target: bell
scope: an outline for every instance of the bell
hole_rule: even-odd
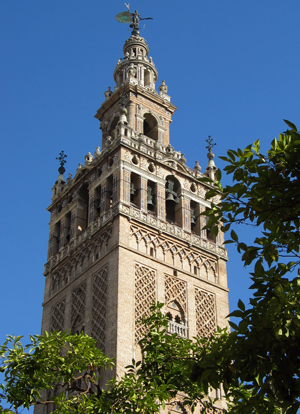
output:
[[[134,185],[134,183],[131,183],[130,186],[130,195],[135,195],[135,190],[136,192]]]
[[[100,212],[101,204],[101,203],[100,199],[96,199],[94,202],[94,205],[97,211]]]
[[[153,210],[154,208],[153,197],[152,193],[152,189],[153,188],[149,187],[147,189],[147,207],[149,210]]]
[[[167,201],[169,201],[176,202],[176,201],[173,194],[172,193],[168,193],[166,200]]]
[[[191,209],[191,224],[193,227],[196,223],[196,217],[194,213],[194,211],[195,210]]]
[[[71,233],[69,228],[67,231],[66,238],[67,241],[70,241],[70,237]]]

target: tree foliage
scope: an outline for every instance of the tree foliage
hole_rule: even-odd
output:
[[[285,120],[290,129],[273,140],[266,154],[261,153],[259,140],[242,150],[229,150],[226,157],[221,157],[226,163],[225,172],[232,176],[233,184],[221,187],[221,171],[218,172],[218,179],[206,196],[210,198],[220,194],[220,203],[214,205],[208,215],[208,226],[216,225],[222,220],[222,231],[230,232],[230,237],[227,243],[234,243],[241,254],[244,265],[253,265],[253,273],[251,272],[253,296],[250,300],[250,306],[247,310],[240,300],[238,309],[230,315],[241,319],[238,325],[230,323],[234,330],[228,337],[226,353],[232,356],[233,375],[228,384],[228,393],[236,404],[231,412],[263,412],[272,412],[278,407],[289,414],[296,413],[299,407],[300,383],[300,318],[299,309],[300,289],[299,270],[300,258],[299,253],[300,231],[300,163],[299,159],[300,143],[300,136],[294,124]],[[259,236],[249,245],[242,239],[246,232],[241,230],[241,225],[251,225],[259,229]],[[239,405],[238,390],[230,390],[231,381],[239,381],[248,391],[246,399],[243,397]],[[234,229],[238,228],[239,237]]]
[[[207,227],[228,232],[229,238],[227,242],[235,244],[245,266],[250,265],[253,270],[251,274],[253,295],[247,308],[240,300],[237,309],[230,315],[239,318],[239,323],[230,322],[232,332],[218,329],[213,337],[189,339],[167,334],[168,319],[163,313],[161,304],[153,305],[151,316],[144,321],[148,331],[140,342],[143,355],[142,361],[132,361],[121,378],[114,379],[101,388],[99,383],[103,370],[108,367],[113,369],[113,361],[96,348],[94,340],[83,334],[75,336],[56,332],[39,336],[32,336],[30,345],[22,346],[19,338],[9,337],[0,349],[1,369],[5,376],[5,381],[0,390],[0,399],[11,405],[11,409],[0,407],[0,413],[11,413],[23,406],[54,403],[57,413],[155,413],[162,407],[170,408],[180,392],[182,404],[189,406],[192,411],[198,406],[204,412],[213,406],[215,401],[206,397],[210,388],[218,389],[222,384],[228,406],[223,411],[235,414],[278,413],[296,414],[299,408],[300,382],[300,304],[299,256],[300,224],[299,218],[300,208],[300,135],[293,124],[285,121],[290,129],[272,141],[270,150],[265,154],[261,153],[259,140],[245,148],[227,152],[225,172],[233,178],[233,184],[221,187],[221,172],[217,171],[217,182],[206,178],[200,179],[210,183],[210,189],[206,195],[209,200],[217,196],[220,201],[205,213],[208,217]],[[241,225],[256,227],[258,235],[250,245],[246,243]]]
[[[167,329],[169,320],[162,312],[163,304],[152,305],[152,315],[144,321],[148,331],[140,342],[143,352],[142,361],[134,361],[127,367],[123,377],[109,381],[103,389],[98,386],[104,368],[113,368],[113,361],[103,354],[101,350],[97,349],[95,340],[84,334],[74,335],[58,332],[30,337],[31,343],[25,346],[21,344],[20,337],[16,338],[10,336],[1,348],[2,366],[1,370],[5,375],[5,383],[1,387],[1,397],[12,407],[8,408],[0,407],[0,413],[13,413],[23,407],[28,408],[33,405],[55,404],[55,413],[64,414],[83,412],[88,414],[101,413],[157,413],[160,408],[171,407],[175,402],[179,390],[186,394],[183,404],[189,405],[193,410],[199,403],[202,409],[212,406],[213,400],[201,401],[208,392],[208,380],[205,385],[198,384],[191,375],[192,366],[198,359],[201,348],[205,349],[206,339],[199,339],[195,341],[175,335],[167,335]]]

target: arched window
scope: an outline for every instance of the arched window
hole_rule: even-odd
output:
[[[152,114],[148,113],[144,114],[144,135],[152,139],[157,140],[158,140],[158,123],[156,119]]]
[[[182,219],[181,215],[180,198],[181,189],[179,181],[173,176],[167,176],[166,181],[166,193],[165,197],[166,201],[166,219],[172,223],[176,224],[181,225]]]
[[[60,245],[61,226],[61,222],[60,221],[55,224],[55,225],[52,237],[52,253],[53,255],[57,253],[58,253]]]
[[[65,217],[64,222],[64,245],[68,244],[70,242],[71,236],[71,212],[68,212]]]
[[[207,234],[207,239],[208,239],[214,242],[215,244],[216,240],[216,235],[212,234],[212,228],[210,228],[206,230]],[[208,211],[211,209],[207,208],[206,207],[206,211]],[[209,217],[207,216],[206,215],[207,219],[207,223],[208,221]]]
[[[130,188],[130,200],[136,207],[141,208],[141,190],[140,192],[141,184],[141,177],[138,175],[134,173],[131,173]]]
[[[156,210],[157,205],[156,194],[156,183],[150,180],[148,180],[147,185],[147,210],[150,212],[157,213],[157,208]]]
[[[183,337],[187,337],[188,335],[188,329],[185,315],[183,310],[179,303],[178,304],[177,300],[173,300],[167,304],[167,312],[166,314],[169,319],[168,330],[169,333],[172,334],[176,333],[178,335]]]
[[[149,86],[151,81],[151,78],[149,69],[145,69],[144,72],[144,86]]]
[[[94,220],[95,220],[100,216],[101,212],[101,185],[100,185],[95,189],[94,200]]]
[[[89,197],[88,184],[86,183],[81,186],[81,187],[78,193],[78,197],[77,216],[77,232],[78,234],[87,228],[88,224],[88,211]]]
[[[108,134],[111,135],[114,130],[116,127],[118,123],[119,119],[119,117],[117,116],[115,116],[112,121],[109,128]]]

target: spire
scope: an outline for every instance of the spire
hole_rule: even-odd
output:
[[[144,38],[140,36],[139,25],[140,20],[147,20],[153,18],[142,18],[135,9],[135,13],[131,13],[129,9],[129,5],[127,5],[128,11],[120,13],[116,16],[117,20],[122,23],[130,23],[130,27],[133,29],[131,37],[126,40],[123,50],[124,57],[119,59],[114,74],[114,79],[116,83],[115,90],[117,90],[123,85],[127,83],[136,84],[151,90],[154,91],[158,75],[157,71],[151,57],[148,58],[149,48]]]

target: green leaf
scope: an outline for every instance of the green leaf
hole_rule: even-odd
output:
[[[287,120],[284,120],[284,121],[293,131],[297,132],[297,127],[291,122]]]
[[[233,230],[232,229],[230,235],[233,241],[237,242],[238,241],[238,237],[235,231]]]
[[[241,301],[243,300],[239,300],[238,303],[238,308],[242,310],[243,311],[245,311],[245,306],[243,302]]]

